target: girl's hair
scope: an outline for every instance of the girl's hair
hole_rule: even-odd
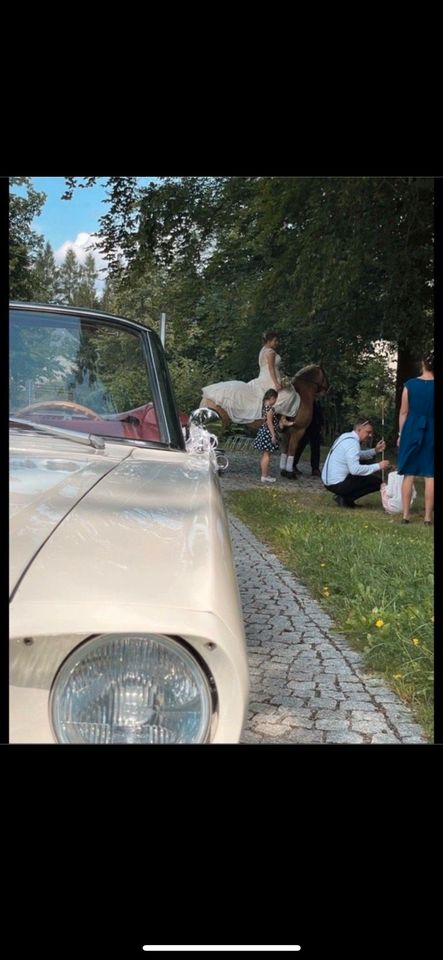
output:
[[[273,388],[269,388],[265,393],[263,399],[264,401],[271,398],[272,397],[278,397],[278,392]]]
[[[278,332],[277,332],[273,330],[269,330],[271,331],[266,331],[262,334],[262,338],[263,344],[267,343],[268,342],[272,339],[279,336]]]
[[[429,372],[434,372],[434,351],[431,351],[427,356],[423,358],[423,364],[426,370],[431,371]]]

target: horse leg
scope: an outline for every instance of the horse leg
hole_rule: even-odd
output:
[[[293,427],[289,429],[289,435],[290,433],[288,448],[288,457],[296,458],[295,456],[298,445],[306,430],[305,426],[301,427]]]
[[[280,459],[280,474],[288,479],[296,479],[295,475],[292,470],[288,471],[286,468],[287,464],[287,456],[290,444],[291,433],[293,428],[283,428],[281,435],[281,454],[284,459]]]
[[[281,438],[281,448],[283,454],[287,454],[290,440],[290,430],[291,429],[287,428],[282,431]]]

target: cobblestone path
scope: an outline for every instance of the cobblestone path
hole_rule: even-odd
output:
[[[236,569],[243,609],[248,648],[251,686],[248,720],[242,736],[242,743],[340,743],[359,744],[428,743],[409,709],[383,681],[372,677],[365,671],[361,655],[352,649],[344,637],[334,632],[331,618],[309,592],[250,531],[241,521],[231,515],[230,524]],[[239,489],[260,483],[255,456],[229,452],[230,467],[222,479],[222,489]],[[321,482],[307,474],[308,465],[301,464],[305,477],[299,482],[322,490]]]

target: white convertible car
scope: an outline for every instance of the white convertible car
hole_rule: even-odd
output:
[[[83,309],[11,303],[10,425],[11,429],[11,543],[10,743],[115,744],[238,743],[247,708],[248,680],[244,629],[226,516],[220,490],[217,458],[205,429],[191,426],[191,437],[186,441],[177,410],[161,343],[154,331],[131,321]]]

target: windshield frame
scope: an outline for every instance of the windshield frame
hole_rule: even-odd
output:
[[[89,309],[57,305],[26,303],[12,300],[9,305],[11,315],[15,313],[66,315],[96,321],[102,320],[108,325],[136,333],[140,339],[144,359],[147,367],[160,436],[160,446],[181,450],[185,450],[185,442],[179,418],[174,392],[170,378],[163,346],[157,333],[151,328],[119,316]],[[131,445],[152,448],[152,442],[127,438],[118,438],[119,442]],[[100,433],[104,440],[115,442],[117,437]]]

